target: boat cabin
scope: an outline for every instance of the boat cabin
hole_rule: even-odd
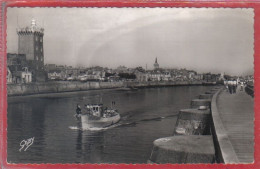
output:
[[[95,116],[99,117],[103,116],[103,105],[101,104],[87,104],[89,105],[85,105],[86,110],[87,108],[87,113],[92,115]]]

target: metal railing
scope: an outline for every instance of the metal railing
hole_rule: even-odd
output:
[[[247,86],[246,84],[245,91],[246,93],[251,96],[254,97],[254,86],[248,84]]]

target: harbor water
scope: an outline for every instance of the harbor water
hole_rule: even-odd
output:
[[[146,163],[150,156],[154,140],[162,137],[166,137],[172,135],[179,110],[190,107],[190,101],[211,88],[213,88],[208,86],[174,86],[176,87],[154,88],[150,88],[134,90],[96,90],[80,92],[75,92],[51,94],[45,94],[29,96],[8,97],[8,106],[7,161],[10,163]],[[81,131],[78,127],[77,121],[74,116],[77,103],[81,105],[100,102],[109,107],[112,101],[116,103],[114,107],[118,110],[121,116],[119,123],[104,129],[94,129]],[[34,138],[33,142],[27,149],[19,151],[21,141]]]

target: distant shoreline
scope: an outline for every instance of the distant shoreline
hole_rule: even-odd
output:
[[[195,81],[191,82],[187,81],[178,81],[174,82],[170,81],[166,82],[167,81],[155,82],[124,82],[120,81],[116,82],[88,82],[68,81],[55,81],[51,82],[34,83],[22,84],[8,84],[7,87],[7,93],[8,97],[21,96],[36,95],[40,94],[65,93],[70,92],[87,91],[92,90],[115,89],[128,91],[133,90],[136,88],[148,88],[160,87],[183,86],[187,86],[202,85],[204,84],[200,81]]]

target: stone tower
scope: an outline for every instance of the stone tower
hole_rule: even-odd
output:
[[[154,69],[159,69],[159,65],[157,61],[157,57],[156,57],[154,65]]]
[[[44,29],[40,27],[37,26],[35,18],[31,20],[31,25],[24,28],[21,28],[17,29],[18,39],[18,53],[20,54],[24,54],[26,55],[26,59],[28,63],[29,67],[33,74],[33,81],[45,81],[46,77],[44,69],[44,56],[43,43]]]

